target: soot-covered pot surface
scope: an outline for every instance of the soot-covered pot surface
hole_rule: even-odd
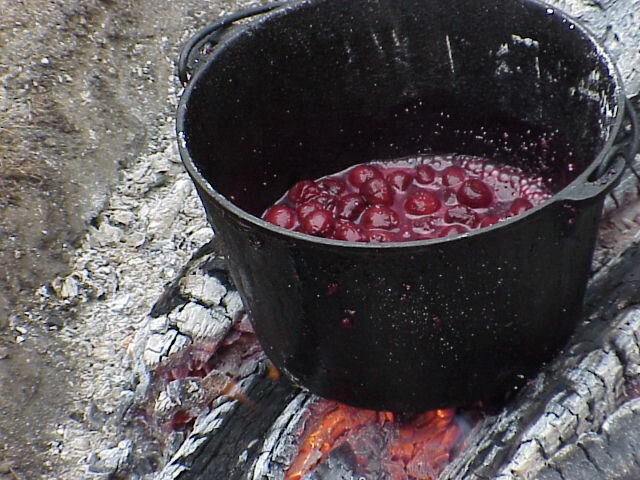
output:
[[[291,379],[321,395],[366,408],[417,411],[499,397],[520,384],[565,344],[580,314],[604,195],[619,177],[632,148],[621,127],[633,116],[625,102],[620,78],[606,53],[581,26],[544,4],[530,1],[408,0],[309,0],[289,3],[249,23],[216,31],[216,45],[199,64],[182,98],[178,115],[178,133],[182,158],[199,191],[212,226],[222,242],[234,280],[252,317],[257,335],[270,359]],[[544,175],[556,194],[542,206],[488,228],[445,239],[389,244],[358,244],[318,238],[277,228],[258,217],[296,181],[330,174],[354,164],[430,152],[480,155]]]

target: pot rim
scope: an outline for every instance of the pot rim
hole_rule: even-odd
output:
[[[588,179],[606,158],[609,152],[613,148],[623,123],[627,106],[625,102],[626,98],[622,77],[613,59],[605,47],[588,28],[562,10],[542,0],[516,0],[522,3],[534,4],[544,9],[547,15],[559,15],[568,22],[587,40],[594,46],[594,53],[606,63],[610,75],[615,81],[615,90],[612,96],[616,101],[613,120],[608,127],[608,138],[594,159],[583,172],[549,199],[519,215],[505,219],[493,225],[442,238],[382,243],[362,242],[352,242],[318,237],[278,227],[243,210],[214,189],[198,168],[189,151],[185,133],[185,120],[191,95],[200,78],[216,60],[223,49],[227,48],[248,32],[296,9],[301,5],[322,3],[329,0],[292,0],[291,2],[268,12],[264,13],[260,17],[242,25],[217,44],[205,62],[195,72],[180,97],[177,113],[176,129],[180,156],[187,171],[196,184],[227,211],[246,223],[258,228],[293,241],[326,246],[345,247],[357,249],[400,249],[436,245],[459,241],[509,226],[517,222],[525,221],[543,209],[559,202],[571,202],[571,193],[592,183]],[[610,190],[606,188],[590,197],[594,198]],[[616,180],[623,172],[617,172]]]

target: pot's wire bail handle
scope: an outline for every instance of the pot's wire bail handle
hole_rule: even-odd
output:
[[[603,177],[618,158],[622,157],[628,167],[640,181],[640,177],[633,166],[633,161],[640,148],[640,133],[638,125],[638,118],[630,99],[625,99],[625,119],[626,125],[623,125],[614,145],[594,172],[595,179],[599,179]]]
[[[235,22],[254,16],[269,12],[287,4],[287,1],[281,1],[246,9],[226,16],[217,22],[210,25],[202,29],[190,38],[183,48],[180,55],[177,66],[177,71],[179,79],[184,87],[188,84],[193,72],[202,61],[212,52],[219,40],[226,31],[228,27],[232,26]]]

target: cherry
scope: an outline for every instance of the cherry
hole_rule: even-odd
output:
[[[422,190],[407,199],[404,204],[404,208],[406,212],[412,215],[427,215],[436,212],[440,207],[440,202],[435,193],[428,191]]]
[[[412,225],[412,230],[410,233],[410,239],[424,239],[433,238],[435,235],[435,233],[438,229],[438,223],[442,220],[432,217],[424,217],[414,221]]]
[[[345,195],[338,200],[336,207],[336,217],[349,220],[355,220],[364,210],[366,206],[365,200],[359,195],[354,193]]]
[[[347,221],[344,220],[336,222],[336,228],[335,226],[334,239],[355,242],[367,242],[369,238],[362,228],[354,223]]]
[[[416,167],[416,182],[423,184],[430,184],[434,182],[436,176],[435,171],[431,166],[427,165],[420,165]]]
[[[277,205],[268,209],[265,213],[263,218],[267,221],[277,226],[288,229],[291,229],[295,227],[297,223],[296,213],[290,208],[284,205]]]
[[[469,226],[474,226],[477,221],[477,214],[471,209],[463,205],[458,205],[452,207],[447,210],[444,216],[445,222],[450,223],[454,223],[463,224]]]
[[[321,193],[321,189],[315,182],[308,180],[303,180],[298,182],[291,188],[287,194],[287,199],[294,204],[307,201],[313,198]]]
[[[360,187],[360,193],[365,200],[370,204],[375,205],[391,205],[393,202],[393,191],[387,182],[382,178],[375,177],[364,182]]]
[[[396,237],[391,232],[375,230],[369,231],[369,241],[371,242],[384,243],[388,243],[396,241]]]
[[[493,195],[491,190],[488,185],[481,180],[476,178],[472,178],[463,182],[459,188],[457,194],[458,201],[463,204],[472,208],[487,208],[493,203]]]
[[[357,188],[358,188],[365,182],[373,178],[381,178],[382,176],[379,170],[375,166],[369,165],[358,165],[349,171],[347,178],[350,184]]]
[[[339,195],[345,191],[346,185],[341,181],[336,179],[328,178],[320,179],[317,184],[320,189],[330,194],[335,196]]]
[[[296,208],[296,212],[299,219],[304,220],[308,215],[314,211],[323,209],[322,205],[314,200],[301,204]]]
[[[496,215],[490,214],[482,219],[479,224],[479,227],[482,228],[490,226],[496,224],[501,219]]]
[[[507,217],[517,215],[539,204],[551,196],[542,179],[524,174],[520,169],[506,165],[494,165],[482,158],[465,156],[423,157],[424,163],[416,164],[414,159],[357,165],[346,170],[314,181],[303,180],[295,184],[280,202],[263,213],[263,218],[275,225],[323,237],[353,242],[393,242],[435,238],[467,232],[471,229],[488,227]]]
[[[391,173],[386,176],[386,180],[391,187],[397,191],[402,192],[406,190],[411,184],[413,180],[413,176],[407,172],[402,170],[398,170]]]
[[[447,186],[455,186],[463,182],[466,178],[466,174],[464,170],[460,167],[456,165],[445,168],[442,172],[442,183]]]
[[[321,193],[313,198],[312,201],[317,203],[327,210],[332,210],[336,206],[337,202],[337,197],[328,193]]]
[[[363,214],[361,220],[361,225],[366,229],[379,229],[390,230],[396,228],[399,224],[399,220],[398,216],[394,210],[386,206],[375,205],[368,208]]]
[[[325,237],[329,235],[333,232],[335,223],[332,214],[325,210],[314,210],[305,217],[302,222],[302,232],[312,235]]]
[[[522,197],[518,197],[512,203],[509,210],[511,215],[514,216],[521,214],[526,211],[534,207],[533,206],[530,201]]]

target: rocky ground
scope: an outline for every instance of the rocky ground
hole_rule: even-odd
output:
[[[151,477],[164,461],[152,439],[137,441],[143,431],[122,421],[138,385],[126,348],[150,320],[146,315],[167,282],[173,279],[195,250],[211,237],[198,201],[177,157],[174,134],[174,110],[180,88],[173,69],[181,45],[195,30],[224,14],[257,2],[190,0],[49,0],[0,1],[0,191],[0,392],[0,479],[113,477],[119,475]],[[556,3],[582,18],[607,44],[618,60],[631,94],[640,91],[640,50],[636,25],[640,2],[562,0]],[[138,462],[134,471],[125,467],[131,457]]]

